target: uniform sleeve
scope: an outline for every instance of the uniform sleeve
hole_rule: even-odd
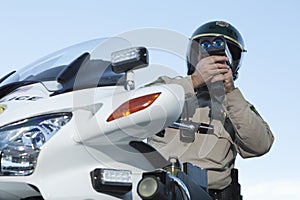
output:
[[[263,155],[269,151],[274,141],[274,137],[268,125],[257,112],[253,105],[246,101],[238,88],[237,88],[225,96],[227,100],[225,105],[229,117],[234,125],[237,132],[236,135],[236,141],[237,149],[240,155],[244,158],[259,156]]]
[[[182,77],[180,76],[173,78],[171,78],[167,76],[162,76],[155,80],[155,81],[150,83],[144,86],[146,87],[159,84],[177,84],[183,87],[183,88],[185,92],[185,98],[189,98],[192,96],[196,96],[193,94],[195,94],[191,78],[191,76]]]

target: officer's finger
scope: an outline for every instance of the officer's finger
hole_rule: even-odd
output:
[[[225,79],[229,80],[233,79],[233,76],[231,68],[228,68],[228,71],[225,73],[224,74]]]
[[[210,56],[203,59],[204,61],[211,64],[214,63],[225,63],[229,61],[229,60],[226,56],[222,56],[214,55],[212,56]]]
[[[213,76],[211,80],[212,84],[213,83],[221,81],[224,82],[225,78],[223,74],[218,74],[214,76]]]
[[[211,73],[210,74],[214,76],[216,75],[220,75],[227,74],[228,73],[228,69],[226,68],[216,68],[218,69],[214,69],[210,70]]]

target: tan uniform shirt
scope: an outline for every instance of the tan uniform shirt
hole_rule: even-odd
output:
[[[193,142],[184,142],[180,140],[180,131],[177,129],[167,128],[163,137],[155,136],[148,141],[152,145],[167,159],[171,156],[177,156],[181,163],[188,162],[208,170],[208,183],[210,189],[222,189],[229,185],[231,181],[230,173],[234,165],[234,161],[238,152],[244,158],[259,156],[268,152],[272,145],[274,138],[272,133],[268,125],[259,115],[253,106],[245,100],[239,89],[235,89],[226,96],[223,102],[223,114],[228,117],[231,121],[235,130],[233,138],[225,129],[223,123],[219,120],[210,119],[210,107],[205,105],[205,99],[197,99],[192,84],[191,77],[179,78],[160,77],[155,83],[171,83],[180,84],[185,90],[185,97],[188,104],[187,108],[189,113],[185,117],[187,121],[200,122],[213,125],[214,129],[214,133],[195,133],[195,138]],[[200,107],[199,104],[204,104]]]

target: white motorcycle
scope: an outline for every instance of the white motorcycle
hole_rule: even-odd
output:
[[[17,71],[11,72],[0,80],[0,144],[1,160],[0,183],[0,199],[10,200],[71,199],[101,199],[105,200],[114,199],[209,199],[207,192],[206,173],[187,163],[180,168],[176,160],[166,160],[153,148],[146,143],[145,139],[152,136],[179,119],[184,102],[184,91],[178,84],[154,85],[136,88],[134,74],[135,70],[148,66],[148,50],[143,47],[131,47],[128,42],[120,38],[105,38],[92,40],[66,48],[51,54]],[[203,183],[188,179],[196,174]]]

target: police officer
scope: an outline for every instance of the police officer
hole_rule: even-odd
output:
[[[211,21],[200,26],[192,35],[187,53],[188,76],[183,78],[172,78],[164,76],[159,78],[155,83],[173,83],[180,84],[185,90],[185,105],[180,119],[176,124],[176,128],[172,127],[168,128],[151,138],[149,143],[161,152],[164,157],[177,156],[181,163],[189,162],[199,167],[206,169],[208,173],[208,185],[210,196],[214,199],[241,199],[239,192],[239,185],[237,181],[237,174],[234,165],[237,154],[244,158],[256,157],[264,154],[269,151],[273,143],[274,137],[268,125],[258,113],[254,106],[247,101],[239,89],[235,86],[234,81],[237,79],[243,53],[245,52],[243,38],[237,29],[227,22],[219,21]],[[189,130],[184,127],[196,127]]]

